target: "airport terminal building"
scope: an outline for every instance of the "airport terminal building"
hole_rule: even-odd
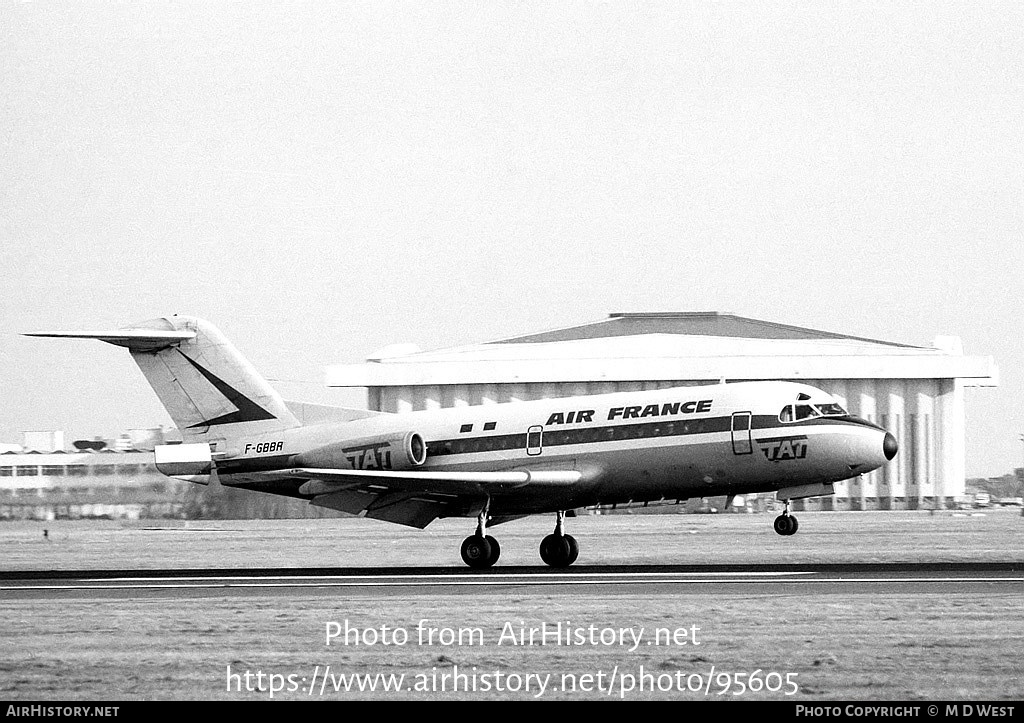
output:
[[[880,470],[837,485],[835,497],[810,499],[794,508],[852,510],[950,508],[965,488],[965,387],[997,385],[997,371],[991,357],[965,356],[958,337],[938,337],[929,348],[862,338],[713,312],[619,313],[594,323],[428,353],[392,346],[362,363],[329,367],[327,384],[334,387],[366,387],[369,409],[394,412],[752,380],[788,380],[810,384],[833,394],[850,412],[885,427],[897,437],[901,454]]]

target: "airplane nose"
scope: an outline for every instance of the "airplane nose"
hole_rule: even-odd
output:
[[[891,461],[896,455],[898,451],[898,444],[896,438],[892,434],[887,432],[884,438],[883,445],[883,452],[887,460]]]

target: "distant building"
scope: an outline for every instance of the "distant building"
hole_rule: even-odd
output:
[[[329,387],[366,387],[370,409],[393,412],[716,383],[720,381],[785,380],[804,382],[832,393],[850,412],[886,427],[898,438],[900,452],[895,460],[874,473],[835,485],[836,496],[793,503],[797,509],[911,509],[954,506],[956,497],[964,495],[965,476],[964,389],[969,386],[996,386],[998,373],[991,357],[964,356],[958,337],[940,337],[928,348],[802,328],[715,312],[614,314],[599,322],[429,353],[396,345],[362,364],[338,365],[327,370]]]
[[[24,451],[33,451],[45,453],[52,452],[61,451],[65,449],[64,434],[62,431],[26,431],[22,434],[24,439],[23,445]]]
[[[190,484],[166,477],[155,469],[152,452],[133,452],[119,453],[109,450],[97,452],[66,453],[62,451],[48,454],[33,452],[0,454],[0,519],[37,519],[42,520],[92,518],[98,517],[124,519],[180,516],[183,508],[183,490]]]

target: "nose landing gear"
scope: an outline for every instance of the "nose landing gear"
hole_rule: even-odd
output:
[[[790,500],[785,500],[785,508],[783,513],[774,520],[774,529],[778,535],[790,536],[796,533],[798,529],[798,519],[790,514]]]

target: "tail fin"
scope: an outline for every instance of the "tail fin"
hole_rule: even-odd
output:
[[[236,437],[241,434],[257,434],[302,426],[279,395],[213,324],[194,317],[171,316],[143,322],[120,330],[108,332],[39,332],[28,336],[96,339],[127,348],[187,442],[210,442]]]

